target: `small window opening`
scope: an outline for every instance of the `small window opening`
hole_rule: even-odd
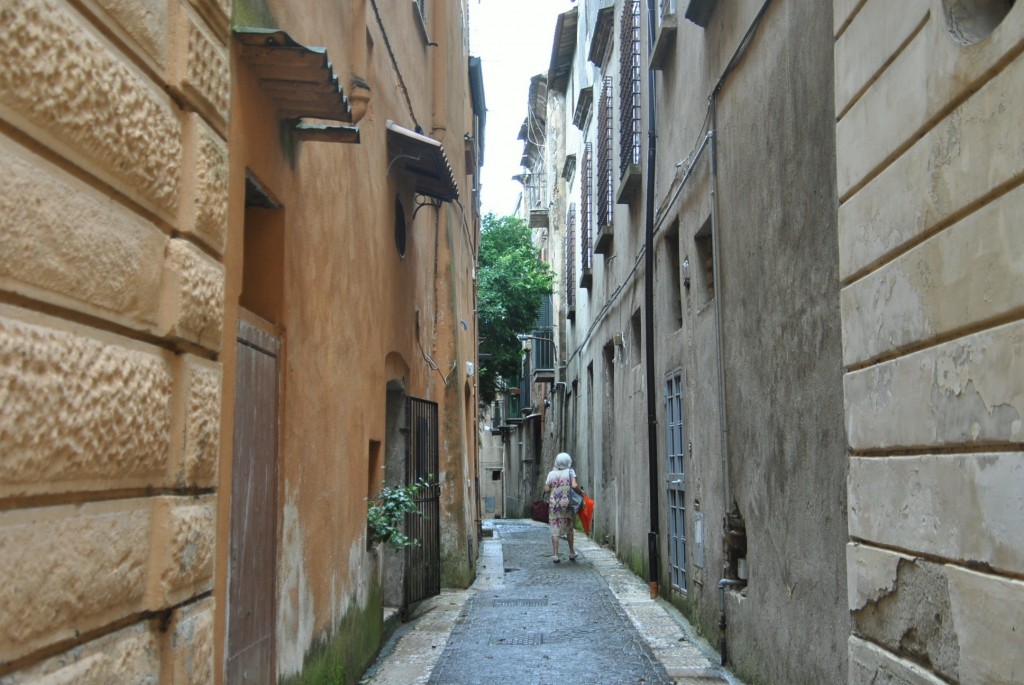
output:
[[[404,208],[400,200],[396,195],[395,206],[395,219],[394,230],[396,246],[399,255],[404,258],[406,251],[406,222]]]
[[[665,272],[668,285],[669,298],[668,305],[670,310],[668,320],[672,325],[673,331],[681,328],[683,323],[682,312],[682,293],[680,268],[679,231],[678,220],[672,224],[664,241],[665,247]]]
[[[714,260],[712,227],[710,217],[695,235],[694,239],[699,263],[698,268],[702,276],[703,286],[707,295],[706,300],[710,301],[715,297],[714,278]]]
[[[943,5],[947,28],[953,39],[962,45],[972,45],[988,37],[1005,18],[1015,4],[1015,0],[943,0]]]
[[[633,365],[639,365],[642,358],[642,320],[641,309],[636,309],[631,318],[631,338],[629,342],[630,346],[630,357]]]

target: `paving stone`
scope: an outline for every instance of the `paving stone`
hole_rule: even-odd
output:
[[[586,538],[577,539],[578,561],[568,561],[566,543],[561,544],[561,562],[552,563],[548,526],[530,521],[498,520],[487,522],[495,536],[484,540],[476,581],[469,591],[447,592],[422,604],[416,617],[400,628],[361,682],[365,684],[479,685],[492,683],[542,685],[571,681],[622,684],[634,683],[676,685],[736,681],[723,672],[689,637],[661,600],[651,600],[645,583],[621,565],[612,553]]]

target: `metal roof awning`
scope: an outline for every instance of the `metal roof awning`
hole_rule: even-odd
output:
[[[304,46],[292,39],[285,31],[243,27],[234,30],[236,39],[241,44],[240,57],[253,71],[259,80],[261,88],[277,106],[279,116],[284,119],[319,119],[339,122],[338,126],[298,122],[293,129],[300,140],[359,143],[359,127],[352,124],[352,113],[346,97],[324,48]]]
[[[388,152],[390,157],[389,172],[392,165],[398,165],[415,178],[415,192],[443,201],[459,199],[459,191],[453,172],[441,142],[402,127],[389,120],[386,123]]]

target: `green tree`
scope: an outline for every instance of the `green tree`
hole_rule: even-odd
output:
[[[539,251],[532,243],[530,229],[524,221],[514,216],[497,217],[489,213],[483,219],[480,245],[478,279],[478,323],[481,353],[490,355],[489,359],[481,363],[479,381],[481,398],[487,402],[493,401],[501,384],[514,382],[521,372],[522,346],[516,335],[530,331],[536,323],[543,296],[552,293],[553,274],[549,265],[541,260]]]

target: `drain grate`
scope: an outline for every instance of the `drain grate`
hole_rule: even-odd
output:
[[[515,646],[526,646],[539,645],[543,643],[543,633],[529,633],[510,637],[491,637],[488,644],[494,645]]]
[[[547,599],[497,599],[493,601],[493,607],[538,607],[547,605]]]

